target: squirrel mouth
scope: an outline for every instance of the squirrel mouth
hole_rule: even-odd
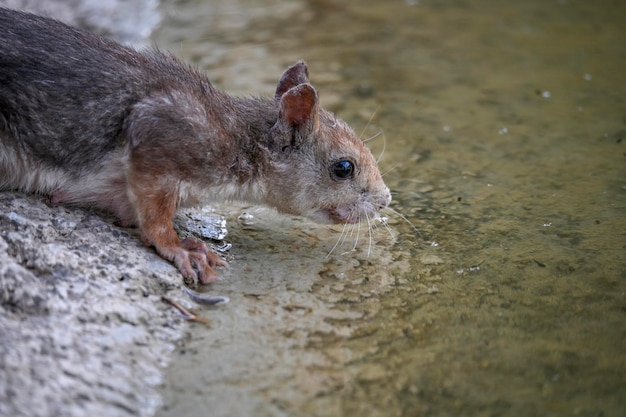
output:
[[[314,221],[318,223],[325,224],[339,224],[354,223],[358,223],[358,222],[342,214],[333,208],[324,208],[322,209],[313,210],[305,214],[305,216]]]
[[[388,201],[377,205],[369,202],[365,202],[346,204],[322,208],[309,212],[307,217],[319,223],[336,224],[355,224],[367,221],[368,222],[373,220],[380,219],[380,211],[388,206]]]
[[[317,212],[325,219],[324,223],[341,224],[354,224],[359,223],[364,220],[367,216],[351,207],[335,207],[323,209]]]
[[[355,224],[367,221],[369,223],[373,220],[380,219],[380,210],[387,208],[391,200],[391,196],[387,188],[386,193],[376,197],[362,198],[356,201],[323,208],[318,211],[319,216],[324,218],[326,223],[343,224]]]
[[[328,210],[329,216],[334,223],[341,224],[351,224],[360,223],[361,220],[359,215],[354,215],[353,211],[347,210],[343,210],[337,208]]]

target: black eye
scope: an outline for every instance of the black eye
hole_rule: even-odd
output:
[[[351,161],[347,160],[339,160],[333,164],[331,169],[333,177],[337,180],[344,180],[352,178],[354,173],[354,165]]]

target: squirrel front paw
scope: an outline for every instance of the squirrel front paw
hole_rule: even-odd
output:
[[[192,238],[186,238],[175,246],[156,246],[157,252],[163,257],[173,262],[185,278],[191,279],[196,283],[207,284],[220,280],[219,274],[212,267],[227,267],[228,263],[222,259],[202,242]]]

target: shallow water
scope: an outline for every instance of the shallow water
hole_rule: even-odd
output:
[[[256,208],[218,207],[229,223],[230,267],[209,291],[231,297],[230,305],[195,309],[213,321],[209,328],[193,324],[169,368],[161,416],[303,415],[432,416],[528,415],[607,416],[626,414],[626,39],[624,2],[537,1],[525,2],[464,1],[344,2],[330,0],[278,1],[202,2],[163,3],[164,21],[154,38],[160,46],[204,68],[217,86],[239,94],[271,94],[282,69],[300,58],[306,59],[323,104],[351,123],[378,156],[384,151],[380,166],[395,197],[392,206],[420,231],[388,212],[393,237],[381,226],[369,237],[365,229],[353,232],[329,255],[342,231]]]

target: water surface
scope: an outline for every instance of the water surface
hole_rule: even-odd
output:
[[[166,2],[164,23],[154,37],[160,46],[204,68],[217,86],[238,94],[271,94],[282,69],[299,59],[306,59],[323,104],[351,123],[378,156],[384,151],[380,166],[395,197],[392,206],[413,225],[388,212],[393,237],[381,226],[369,237],[365,228],[354,232],[329,255],[342,229],[316,225],[257,208],[230,206],[218,208],[228,219],[231,268],[211,291],[231,297],[230,305],[200,311],[212,320],[212,327],[191,326],[170,367],[160,416],[307,415],[432,416],[541,415],[617,416],[626,413],[626,43],[625,2],[534,1],[526,2],[464,1],[243,1],[233,2]]]

